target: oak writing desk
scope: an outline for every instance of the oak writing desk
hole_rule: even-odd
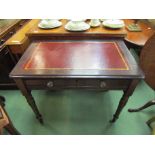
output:
[[[38,120],[42,123],[43,121],[42,117],[35,103],[35,101],[31,93],[31,89],[74,89],[86,89],[109,90],[123,90],[124,93],[119,103],[116,111],[111,122],[114,122],[118,118],[121,111],[126,104],[128,100],[129,96],[131,96],[135,88],[139,81],[143,78],[143,74],[122,40],[120,39],[111,39],[109,40],[105,39],[103,40],[75,40],[43,41],[36,41],[31,43],[31,44],[10,74],[10,76],[15,80],[17,85],[23,94],[26,98],[28,102],[35,114]]]

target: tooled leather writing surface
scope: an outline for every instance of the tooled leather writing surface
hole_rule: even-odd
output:
[[[24,69],[27,70],[35,70],[39,69],[52,70],[77,69],[81,69],[83,70],[85,69],[106,70],[129,70],[129,68],[125,58],[115,42],[93,42],[89,41],[89,42],[85,41],[87,42],[43,42],[39,43],[33,52],[31,57],[30,58],[24,65]]]

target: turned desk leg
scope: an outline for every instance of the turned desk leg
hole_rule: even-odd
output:
[[[41,115],[35,103],[35,101],[31,93],[31,92],[26,86],[25,82],[21,79],[14,79],[18,87],[21,91],[22,93],[25,97],[28,103],[31,107],[35,114],[37,119],[41,122],[39,123],[43,123],[43,120]]]
[[[113,118],[110,122],[112,123],[116,121],[118,118],[122,110],[126,104],[129,98],[132,94],[137,85],[139,81],[140,80],[132,80],[129,86],[124,92],[123,96],[122,97],[120,100],[119,104],[115,113],[113,116]]]

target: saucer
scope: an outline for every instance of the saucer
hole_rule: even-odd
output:
[[[89,29],[90,27],[91,26],[83,21],[70,21],[65,25],[65,29],[69,30],[70,31],[84,31]]]
[[[115,20],[107,20],[103,21],[102,25],[103,23],[103,27],[104,26],[109,28],[116,29],[124,27],[125,25],[123,20],[119,20],[115,19],[117,20],[113,19]]]
[[[63,23],[57,20],[48,20],[46,21],[41,21],[38,25],[39,28],[44,29],[48,29],[60,27],[62,24]]]

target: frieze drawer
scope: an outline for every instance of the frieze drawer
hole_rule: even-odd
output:
[[[36,79],[34,80],[26,80],[26,81],[28,88],[30,87],[34,89],[61,89],[76,88],[97,89],[99,89],[108,90],[112,88],[115,89],[122,89],[123,86],[125,90],[129,83],[129,80],[117,80],[113,79],[109,80],[103,79],[104,80],[100,79],[40,79],[36,80]]]

